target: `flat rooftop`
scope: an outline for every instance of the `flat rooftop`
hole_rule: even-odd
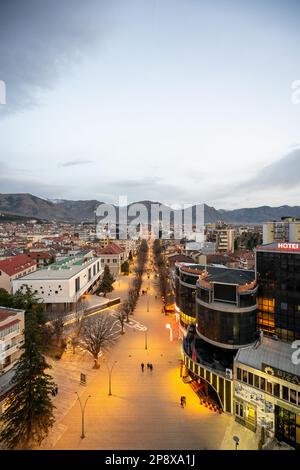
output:
[[[221,266],[204,265],[185,263],[179,263],[180,268],[188,273],[201,276],[200,275],[206,270],[208,274],[204,281],[210,282],[240,285],[242,286],[255,280],[255,271],[251,270],[247,270],[230,268]]]
[[[21,282],[33,280],[44,280],[69,279],[76,275],[83,269],[92,264],[98,258],[92,257],[88,258],[75,256],[70,256],[59,260],[49,266],[38,270],[17,280]]]
[[[290,344],[262,335],[262,338],[252,345],[246,348],[243,348],[239,350],[236,357],[236,361],[246,365],[250,366],[259,370],[263,370],[262,364],[265,364],[269,366],[289,373],[300,377],[300,364],[297,365],[292,363],[292,355],[295,351]]]

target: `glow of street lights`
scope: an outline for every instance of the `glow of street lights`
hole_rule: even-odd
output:
[[[168,322],[166,325],[166,328],[170,330],[170,341],[173,341],[173,330],[170,324]]]

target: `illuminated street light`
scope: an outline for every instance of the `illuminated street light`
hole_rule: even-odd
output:
[[[168,322],[166,325],[166,328],[170,330],[170,341],[173,341],[173,330],[170,324]]]
[[[118,361],[114,361],[114,362],[110,368],[108,364],[109,363],[105,363],[108,371],[109,379],[109,391],[108,395],[111,396],[112,394],[111,387],[112,383],[111,378],[112,380],[112,372],[114,367],[117,362]]]
[[[88,397],[86,399],[84,406],[82,406],[82,403],[78,393],[76,392],[74,393],[77,395],[81,410],[82,420],[82,424],[81,439],[85,438],[84,420],[85,412],[86,405],[88,400],[91,396],[92,395],[88,395]]]

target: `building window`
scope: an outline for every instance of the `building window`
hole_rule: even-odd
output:
[[[294,404],[296,404],[297,400],[296,401],[297,395],[297,394],[296,390],[292,389],[290,389],[290,402]]]
[[[244,383],[247,383],[248,381],[248,374],[246,370],[243,370],[243,379],[242,379]]]
[[[287,387],[283,386],[282,389],[282,398],[287,401],[289,401],[289,389]]]
[[[266,382],[265,378],[261,377],[260,380],[260,389],[264,391],[265,391]]]
[[[259,388],[259,376],[255,375],[254,376],[254,386],[257,388]]]
[[[248,381],[249,385],[252,385],[253,387],[253,373],[249,372],[248,375]]]
[[[280,385],[278,383],[274,383],[273,390],[273,392],[274,396],[280,398]]]
[[[240,368],[237,368],[237,380],[240,380],[241,382],[241,374],[242,372]]]
[[[271,394],[272,396],[273,392],[273,387],[271,382],[267,381],[267,393]]]

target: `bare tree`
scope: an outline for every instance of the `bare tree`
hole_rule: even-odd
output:
[[[125,322],[128,317],[126,313],[126,311],[124,307],[124,304],[121,304],[118,309],[117,312],[116,318],[119,323],[121,327],[121,333],[122,335],[126,332],[124,330],[124,326]]]
[[[85,319],[82,331],[81,342],[82,347],[92,355],[94,360],[94,368],[99,368],[99,356],[100,352],[109,349],[116,341],[119,335],[119,330],[117,325],[118,321],[110,315],[106,314],[101,314],[97,316]]]
[[[80,344],[80,340],[83,327],[84,318],[86,313],[86,305],[83,301],[80,305],[76,305],[75,320],[72,326],[71,340],[71,344],[73,349],[73,355],[74,353],[75,355],[77,346]]]

